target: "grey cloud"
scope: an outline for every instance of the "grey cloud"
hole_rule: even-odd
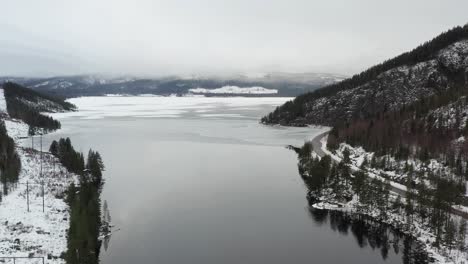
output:
[[[152,75],[272,71],[307,72],[327,72],[351,74],[409,49],[456,25],[467,23],[468,2],[455,0],[402,0],[386,1],[364,0],[323,1],[305,0],[228,0],[220,1],[198,0],[174,0],[170,1],[130,0],[71,1],[55,0],[17,0],[0,2],[0,75],[51,75],[93,73]]]

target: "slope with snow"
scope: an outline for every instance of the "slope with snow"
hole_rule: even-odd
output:
[[[457,248],[448,249],[445,245],[439,248],[434,246],[435,236],[433,232],[421,218],[415,216],[407,230],[401,229],[401,227],[406,226],[408,222],[404,214],[387,211],[388,217],[385,221],[379,217],[380,211],[376,208],[371,209],[368,213],[358,209],[364,207],[360,203],[356,195],[354,195],[351,201],[344,203],[336,201],[332,196],[324,196],[319,198],[319,201],[311,206],[318,209],[336,210],[345,211],[353,213],[364,214],[389,224],[416,238],[421,243],[432,258],[434,258],[435,263],[444,263],[463,264],[468,263],[468,252]],[[394,201],[399,194],[405,202],[405,195],[401,195],[407,191],[406,186],[398,182],[407,178],[407,176],[400,167],[405,166],[392,157],[388,157],[392,170],[371,168],[370,167],[363,169],[361,166],[365,160],[371,160],[375,153],[366,152],[362,147],[353,147],[344,143],[340,144],[339,148],[333,152],[327,149],[327,141],[325,136],[320,141],[320,150],[331,157],[336,162],[340,162],[344,156],[343,152],[346,148],[350,154],[350,167],[353,172],[361,170],[365,170],[370,178],[376,178],[381,181],[388,181],[392,187],[391,198]],[[436,160],[431,160],[427,165],[416,159],[407,161],[412,164],[416,171],[423,171],[427,168],[421,168],[424,166],[431,170],[446,170],[445,166]],[[468,208],[464,206],[458,205],[453,208],[463,212],[468,212]],[[461,216],[455,214],[450,217],[457,223],[461,221]],[[464,243],[468,246],[468,232]]]
[[[1,257],[44,257],[47,263],[66,263],[61,256],[67,249],[67,231],[69,227],[69,208],[63,199],[64,193],[70,184],[77,181],[77,176],[69,173],[54,156],[48,153],[42,153],[42,167],[41,164],[41,153],[29,147],[21,147],[21,142],[24,146],[31,142],[23,140],[28,134],[28,126],[21,121],[10,119],[6,116],[4,121],[9,136],[15,140],[17,153],[20,157],[22,166],[18,182],[7,194],[3,196],[0,205],[0,262],[4,260]],[[2,89],[0,89],[0,112],[6,113],[6,104]],[[26,263],[42,263],[42,260],[29,259]],[[29,210],[27,202],[29,196]]]
[[[461,39],[434,52],[422,60],[411,63],[398,63],[374,74],[366,71],[342,82],[343,86],[328,86],[315,93],[301,95],[291,104],[284,105],[264,119],[265,123],[289,125],[320,124],[325,125],[333,125],[337,123],[368,117],[374,113],[397,111],[422,99],[438,94],[443,94],[450,89],[466,84],[466,78],[468,71],[468,39]],[[388,64],[390,60],[379,65]],[[468,25],[465,29],[468,33]]]

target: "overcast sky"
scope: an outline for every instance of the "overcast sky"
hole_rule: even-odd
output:
[[[210,74],[233,73],[254,73],[275,71],[294,72],[330,72],[351,75],[381,61],[413,48],[417,45],[456,25],[462,25],[468,22],[468,1],[464,0],[300,0],[126,0],[81,0],[77,1],[55,0],[13,0],[0,2],[0,75],[32,75],[36,76],[93,73],[123,75]]]

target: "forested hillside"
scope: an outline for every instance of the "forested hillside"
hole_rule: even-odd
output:
[[[320,124],[333,125],[356,119],[369,118],[384,112],[395,111],[422,99],[430,96],[442,94],[451,88],[464,86],[467,80],[468,54],[468,24],[463,27],[456,27],[423,44],[411,51],[372,67],[363,72],[343,81],[297,97],[292,101],[286,103],[262,119],[262,123],[273,124],[294,125],[299,126],[309,124]]]
[[[56,112],[71,111],[75,109],[75,106],[61,99],[48,96],[11,82],[7,82],[2,85],[7,105],[7,110],[10,117],[23,120],[26,123],[33,128],[39,128],[47,130],[54,130],[60,128],[60,123],[52,118],[41,114],[41,112]]]
[[[299,125],[314,124],[331,125],[333,128],[328,138],[328,145],[333,149],[337,148],[339,143],[345,142],[355,146],[363,146],[366,150],[376,152],[380,155],[390,154],[400,159],[415,157],[425,161],[434,158],[445,161],[449,166],[454,168],[460,177],[467,175],[468,145],[464,137],[468,135],[468,99],[468,25],[461,27],[457,27],[442,34],[411,51],[389,60],[340,83],[297,97],[294,101],[286,103],[262,119],[265,124],[278,123],[285,125]]]
[[[411,51],[384,62],[344,81],[301,96],[281,106],[260,121],[266,124],[277,124],[297,126],[316,124],[331,126],[326,145],[333,162],[326,156],[320,159],[310,155],[311,145],[306,145],[301,149],[296,149],[300,155],[299,170],[312,198],[346,204],[357,197],[358,206],[353,205],[357,212],[371,215],[385,221],[387,214],[397,216],[406,215],[399,221],[407,223],[404,228],[413,234],[418,225],[426,226],[434,239],[430,244],[438,249],[446,247],[450,250],[456,246],[460,252],[466,252],[466,222],[452,217],[453,213],[466,218],[468,206],[467,186],[468,174],[468,24],[448,31]],[[388,199],[391,188],[403,197]]]
[[[7,195],[8,191],[8,184],[14,183],[18,180],[18,176],[21,168],[21,164],[20,159],[15,149],[15,144],[12,138],[9,137],[3,121],[1,121],[0,124],[0,182],[4,190],[0,190],[0,202],[2,193]]]

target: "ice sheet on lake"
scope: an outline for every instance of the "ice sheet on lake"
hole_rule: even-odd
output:
[[[176,118],[188,115],[203,118],[216,118],[222,116],[243,118],[242,111],[253,111],[257,109],[261,106],[271,106],[271,110],[287,101],[293,99],[288,97],[259,97],[255,98],[239,97],[153,97],[131,96],[106,96],[104,97],[85,97],[68,99],[69,101],[77,106],[79,111],[75,112],[59,113],[52,114],[55,118],[60,119],[74,117],[85,119],[98,119],[108,117],[140,117],[145,118],[149,117],[162,118]],[[266,112],[261,114],[267,114]]]

